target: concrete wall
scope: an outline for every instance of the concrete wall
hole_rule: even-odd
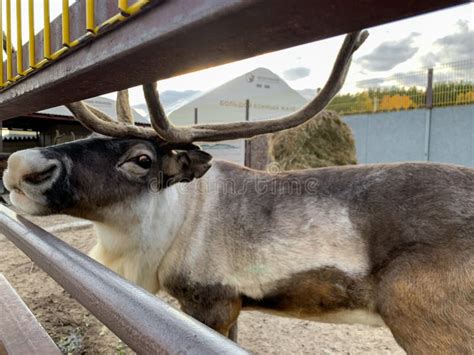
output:
[[[431,161],[444,162],[457,164],[474,167],[474,105],[468,105],[464,106],[459,106],[444,108],[438,108],[433,110],[431,132],[431,141],[429,153],[429,157]]]
[[[354,115],[344,117],[345,121],[352,127],[356,141],[358,163],[374,163],[412,161],[423,161],[444,162],[474,167],[474,105],[462,105],[443,108],[409,110],[405,111]]]

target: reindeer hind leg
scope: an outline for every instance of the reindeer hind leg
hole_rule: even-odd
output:
[[[474,354],[474,257],[468,247],[464,251],[459,250],[455,253],[444,250],[440,253],[414,253],[400,256],[389,264],[382,273],[378,289],[378,310],[397,341],[409,354]]]

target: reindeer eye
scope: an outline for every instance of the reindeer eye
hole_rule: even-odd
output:
[[[135,163],[139,166],[144,169],[150,169],[152,164],[152,162],[151,158],[146,155],[141,155],[133,159],[134,163]]]

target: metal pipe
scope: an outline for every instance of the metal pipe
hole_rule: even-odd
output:
[[[17,38],[17,54],[16,58],[17,62],[17,74],[22,75],[23,73],[23,55],[22,34],[22,26],[21,5],[21,0],[16,0],[16,16],[17,22],[16,20]]]
[[[6,30],[7,44],[6,48],[7,58],[7,80],[12,80],[13,78],[13,70],[12,51],[13,53],[11,34],[11,2],[10,0],[6,0],[6,26],[7,26]]]
[[[136,13],[142,9],[140,8],[142,8],[147,5],[152,1],[148,0],[139,0],[134,3],[128,6],[127,9],[126,13],[129,15],[132,15]]]
[[[0,0],[0,42],[2,46],[0,50],[0,87],[4,86],[3,71],[4,70],[3,63],[3,53],[6,48],[4,35],[3,28],[3,2]]]
[[[94,0],[86,0],[86,30],[92,33],[95,33],[95,23],[94,4]]]
[[[44,6],[43,10],[44,14],[43,21],[44,19],[44,27],[43,31],[44,37],[44,58],[49,59],[50,59],[51,53],[51,42],[50,31],[50,11],[49,0],[44,0]]]
[[[69,16],[69,1],[67,0],[63,0],[62,3],[62,37],[63,45],[65,46],[69,46],[70,44],[70,37]]]
[[[77,300],[136,352],[142,354],[175,353],[198,354],[249,354],[236,344],[190,317],[175,309],[148,292],[128,282],[116,274],[16,213],[1,204],[0,209],[0,231]]]
[[[128,5],[128,0],[119,0],[118,2],[118,6],[122,14],[129,14],[127,13]]]
[[[251,167],[251,140],[247,139],[246,138],[244,145],[244,165],[247,167]],[[245,105],[245,121],[250,121],[250,100],[246,98]]]
[[[433,106],[433,68],[429,68],[427,74],[427,80],[426,93],[426,97],[425,106],[428,108],[432,108]]]
[[[30,68],[34,68],[36,63],[35,54],[35,39],[34,18],[34,5],[33,0],[29,0],[28,7],[29,30],[29,64]]]

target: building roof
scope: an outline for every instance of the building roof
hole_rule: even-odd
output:
[[[102,97],[97,97],[84,100],[89,104],[102,111],[111,117],[116,119],[115,102],[117,101],[108,98]],[[70,117],[73,117],[70,111],[64,106],[59,106],[40,111],[38,113],[50,115]],[[136,123],[145,124],[150,124],[149,120],[145,117],[141,115],[136,110],[132,108],[132,112]]]
[[[198,123],[210,123],[244,121],[246,117],[246,100],[250,99],[249,116],[250,121],[259,120],[286,115],[297,110],[308,102],[307,100],[294,90],[281,78],[266,68],[259,68],[240,76],[214,89],[191,98],[177,106],[169,115],[171,121],[178,125],[189,125],[194,123],[194,113],[196,107],[198,112]],[[244,163],[244,139],[212,143],[208,142],[201,146],[215,158],[228,160],[238,163]]]
[[[26,132],[25,134],[15,133],[10,132],[6,135],[2,135],[2,141],[34,141],[38,139],[38,138],[35,132]]]
[[[178,106],[171,109],[170,118],[173,122],[179,125],[188,125],[194,123],[194,109],[198,108],[198,123],[207,123],[239,121],[245,120],[245,103],[248,98],[250,102],[249,116],[251,120],[258,120],[281,116],[295,111],[308,102],[305,98],[289,86],[286,82],[273,72],[265,68],[257,68],[230,81],[214,89],[192,97]]]

